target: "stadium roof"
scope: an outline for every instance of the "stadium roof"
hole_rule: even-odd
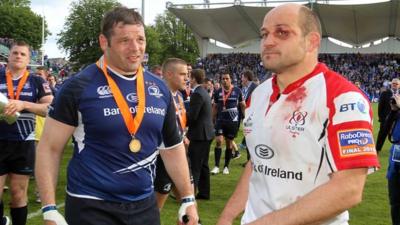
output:
[[[359,5],[338,5],[315,3],[305,4],[314,10],[319,16],[321,20],[323,33],[323,37],[331,37],[355,46],[359,46],[386,37],[400,37],[400,0],[390,0],[392,1]],[[203,39],[210,38],[224,43],[234,47],[239,47],[248,42],[259,39],[259,29],[266,13],[274,7],[263,6],[246,6],[239,3],[228,7],[218,8],[211,8],[193,9],[183,8],[179,5],[167,4],[167,8],[191,28],[194,33]]]

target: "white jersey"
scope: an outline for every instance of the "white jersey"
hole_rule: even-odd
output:
[[[293,83],[280,93],[276,81],[276,76],[266,81],[256,88],[251,97],[250,104],[246,111],[246,117],[244,121],[244,131],[248,148],[250,152],[253,169],[250,181],[248,201],[241,223],[247,224],[271,212],[287,206],[329,180],[329,174],[341,170],[364,167],[374,168],[379,166],[375,149],[372,132],[372,111],[369,102],[359,89],[339,75],[327,68],[324,64],[319,63],[312,73]],[[331,225],[347,225],[349,217],[347,211],[323,223]]]

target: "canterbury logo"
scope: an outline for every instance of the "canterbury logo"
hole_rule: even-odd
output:
[[[101,96],[106,95],[111,95],[112,92],[111,91],[110,87],[107,85],[103,86],[99,86],[97,89],[97,93]]]

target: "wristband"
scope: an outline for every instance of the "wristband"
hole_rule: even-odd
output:
[[[195,198],[194,195],[188,195],[190,196],[186,196],[181,199],[181,204],[193,202],[195,202]]]
[[[52,210],[57,210],[57,208],[55,204],[50,204],[45,206],[44,205],[41,209],[43,214],[44,213]]]

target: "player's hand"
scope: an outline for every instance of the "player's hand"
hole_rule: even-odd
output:
[[[4,113],[2,113],[6,116],[13,116],[18,112],[22,111],[25,108],[24,103],[23,101],[17,100],[10,100],[10,102],[5,106]]]
[[[58,212],[55,205],[47,205],[42,208],[43,216],[44,222],[45,220],[45,225],[68,225],[66,221],[62,215]]]
[[[185,199],[189,199],[187,197],[183,198],[183,201],[180,208],[179,207],[178,218],[178,225],[198,225],[199,215],[198,217],[197,209],[195,203],[194,196],[191,197],[192,201],[185,202]]]

